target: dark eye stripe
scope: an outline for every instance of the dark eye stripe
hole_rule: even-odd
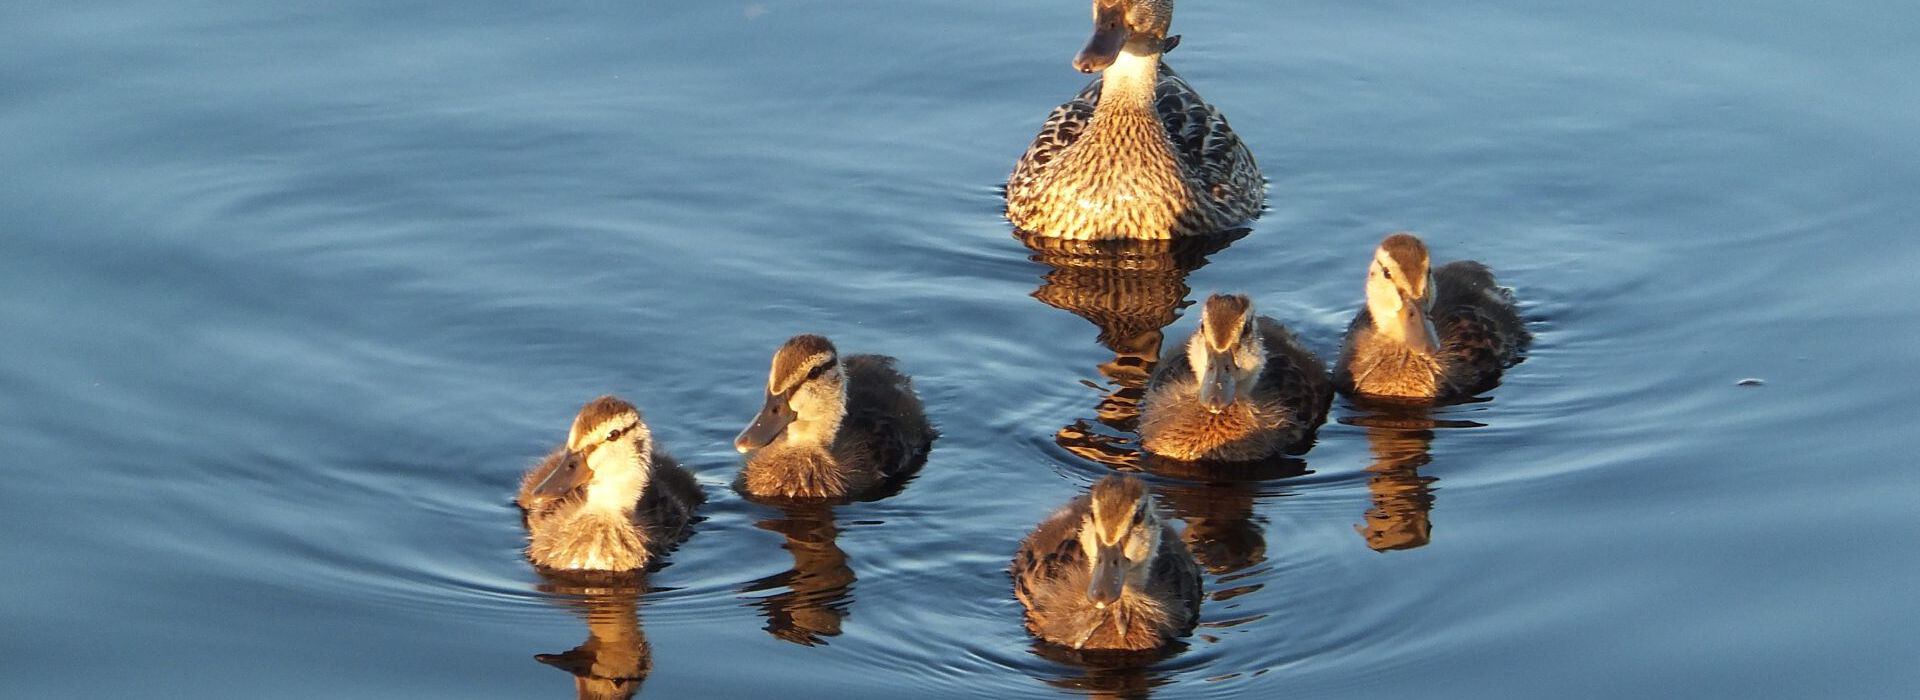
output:
[[[619,439],[638,427],[639,423],[636,422],[613,431],[609,433],[603,442],[611,442]]]
[[[809,381],[817,378],[837,366],[837,357],[829,357],[826,361],[821,363],[810,370],[806,377],[803,381]]]

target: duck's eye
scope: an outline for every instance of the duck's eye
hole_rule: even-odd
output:
[[[1383,265],[1380,268],[1382,274],[1384,278],[1388,280],[1393,280],[1392,275],[1389,269]]]

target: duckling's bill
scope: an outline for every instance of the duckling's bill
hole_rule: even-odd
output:
[[[1228,407],[1233,401],[1236,395],[1234,376],[1234,359],[1231,352],[1209,351],[1207,365],[1199,380],[1198,397],[1203,406],[1213,413],[1219,413]]]
[[[593,474],[591,468],[587,466],[583,455],[576,451],[568,451],[557,466],[531,491],[532,495],[542,500],[559,498],[588,482]]]
[[[763,407],[748,427],[737,436],[734,442],[737,451],[744,453],[767,446],[780,437],[797,416],[789,402],[789,394],[783,393],[778,394],[768,393]]]
[[[1089,587],[1087,593],[1089,599],[1097,609],[1102,609],[1119,600],[1124,589],[1127,567],[1122,545],[1117,543],[1110,545],[1100,545],[1095,550],[1095,560],[1092,566]]]

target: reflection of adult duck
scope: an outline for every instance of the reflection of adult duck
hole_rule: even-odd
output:
[[[824,643],[823,637],[837,636],[852,604],[852,585],[856,578],[844,552],[837,545],[837,529],[831,507],[825,504],[788,504],[781,507],[781,516],[762,520],[755,527],[779,533],[786,538],[783,546],[793,557],[793,566],[790,570],[750,582],[739,590],[743,593],[753,593],[786,587],[785,591],[751,601],[750,605],[761,610],[767,620],[766,630],[776,638],[808,646]]]
[[[876,497],[898,486],[922,466],[936,434],[908,377],[895,369],[892,357],[866,354],[841,357],[832,343],[818,335],[798,335],[786,342],[773,356],[763,408],[735,440],[736,449],[748,454],[738,485],[749,496],[779,499],[839,499]]]
[[[1160,354],[1164,328],[1177,318],[1190,290],[1185,280],[1191,272],[1205,265],[1208,257],[1246,234],[1245,228],[1214,235],[1158,241],[1071,241],[1026,235],[1021,238],[1034,252],[1030,259],[1050,267],[1032,296],[1043,303],[1080,316],[1098,327],[1097,342],[1114,353],[1114,358],[1097,368],[1112,388],[1099,403],[1098,421],[1116,432],[1131,433],[1135,428],[1141,392]],[[1097,461],[1121,465],[1132,458],[1127,439],[1101,433],[1090,421],[1082,420],[1059,431],[1057,441],[1068,450]]]
[[[526,555],[535,564],[546,569],[582,572],[629,572],[642,569],[685,536],[694,510],[705,498],[692,476],[659,448],[634,405],[609,395],[588,402],[576,416],[564,447],[551,454],[525,475],[516,502],[523,510],[530,540]]]
[[[637,582],[613,586],[583,587],[556,580],[542,589],[568,597],[567,605],[575,609],[588,623],[589,636],[585,642],[571,650],[555,654],[537,654],[535,660],[574,674],[577,697],[581,700],[622,700],[633,697],[652,670],[651,650],[640,627],[637,614],[642,588]]]
[[[1243,223],[1260,213],[1266,187],[1252,156],[1218,111],[1160,60],[1179,40],[1167,35],[1173,8],[1172,0],[1094,0],[1094,37],[1073,62],[1082,72],[1105,71],[1072,100],[1053,111],[1010,177],[1007,187],[1007,217],[1016,227],[1043,236],[1072,239],[1159,239],[1214,232]]]

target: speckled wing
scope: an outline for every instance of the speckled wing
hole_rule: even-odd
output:
[[[848,377],[846,426],[849,431],[868,437],[867,451],[887,479],[902,477],[919,469],[937,432],[926,419],[924,406],[913,389],[911,379],[894,368],[894,358],[882,355],[862,354],[845,357]]]
[[[1444,342],[1443,351],[1456,358],[1448,363],[1447,384],[1459,395],[1469,395],[1491,389],[1505,368],[1513,364],[1530,339],[1519,316],[1510,291],[1497,285],[1490,270],[1476,261],[1457,261],[1440,267],[1434,271],[1436,296],[1434,310],[1436,330]]]
[[[1251,154],[1218,110],[1201,98],[1187,82],[1163,63],[1156,89],[1156,108],[1177,154],[1200,179],[1214,198],[1223,202],[1261,194],[1264,187]]]
[[[1038,599],[1035,589],[1061,579],[1070,571],[1086,568],[1085,555],[1078,541],[1078,527],[1086,516],[1089,500],[1084,494],[1050,516],[1023,540],[1010,569],[1016,596],[1031,611]]]
[[[1297,412],[1306,431],[1301,440],[1289,446],[1289,452],[1311,445],[1310,439],[1319,425],[1324,423],[1332,401],[1333,388],[1325,363],[1301,343],[1297,337],[1279,321],[1262,315],[1257,321],[1263,344],[1269,355],[1269,362],[1259,381],[1265,391],[1281,397],[1286,404]]]
[[[652,467],[651,482],[634,513],[635,522],[644,527],[652,528],[659,537],[670,542],[677,541],[688,532],[687,527],[692,521],[694,511],[705,499],[697,480],[672,457],[656,449],[652,453]]]
[[[1166,587],[1166,595],[1161,596],[1162,600],[1184,601],[1186,606],[1184,618],[1172,618],[1180,624],[1175,636],[1183,636],[1191,632],[1197,624],[1202,597],[1202,575],[1198,564],[1182,538],[1169,526],[1163,525],[1160,549],[1150,579]]]
[[[1102,81],[1096,77],[1076,97],[1053,110],[1029,147],[1018,162],[1010,179],[1009,190],[1020,191],[1019,184],[1037,177],[1056,156],[1077,141],[1091,120],[1101,91]]]
[[[1187,353],[1188,345],[1184,342],[1177,342],[1173,347],[1164,349],[1145,386],[1145,393],[1151,395],[1170,384],[1180,381],[1189,381],[1193,374],[1192,366]]]

